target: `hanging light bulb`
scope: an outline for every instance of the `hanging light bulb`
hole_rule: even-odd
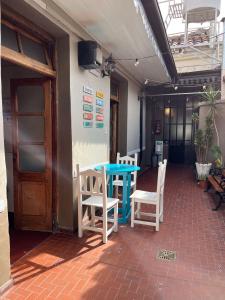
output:
[[[174,90],[177,90],[178,88],[178,86],[174,86]]]
[[[204,91],[206,89],[206,85],[203,85],[202,89],[203,88]]]
[[[139,64],[139,61],[140,60],[136,59],[134,64],[136,68]]]
[[[144,83],[146,86],[149,82],[149,79],[146,79]]]

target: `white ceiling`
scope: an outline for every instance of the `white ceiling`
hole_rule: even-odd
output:
[[[100,45],[110,53],[112,53],[114,58],[137,58],[155,55],[156,53],[152,39],[150,39],[144,26],[142,16],[137,12],[133,0],[61,0],[54,0],[54,2],[66,12],[69,16],[89,33],[93,38],[97,40]],[[161,61],[157,54],[155,57],[140,61],[140,63],[136,68],[134,65],[134,61],[121,60],[119,63],[140,82],[143,83],[147,77],[151,81],[164,82],[168,82],[170,79],[161,58]]]

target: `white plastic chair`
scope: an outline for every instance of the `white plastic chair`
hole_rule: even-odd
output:
[[[163,210],[164,194],[165,176],[166,172],[167,160],[164,160],[164,163],[160,162],[159,165],[158,169],[157,186],[157,191],[155,192],[149,192],[145,191],[137,190],[131,195],[132,201],[131,206],[131,227],[134,227],[134,224],[142,224],[144,225],[155,226],[157,232],[158,230],[159,232],[159,223],[164,221],[163,220]],[[141,211],[140,203],[155,205],[156,207],[156,212],[154,213],[149,213]],[[154,217],[156,222],[152,222],[145,220],[140,220],[141,215],[146,216]],[[137,203],[137,209],[135,212],[135,203]],[[136,215],[138,219],[135,219]]]
[[[125,156],[121,157],[119,152],[118,154],[117,152],[117,164],[125,164],[137,166],[137,162],[138,156],[136,152],[134,156],[135,157]],[[116,176],[116,178],[113,182],[113,186],[115,186],[115,196],[118,197],[118,189],[119,187],[123,187],[123,180],[119,179],[119,176]],[[131,173],[131,188],[134,192],[136,189],[137,175],[137,171]]]
[[[83,237],[83,231],[88,230],[101,233],[103,236],[103,243],[107,243],[108,236],[113,232],[111,231],[118,232],[118,199],[112,198],[107,198],[107,189],[105,167],[100,171],[88,170],[81,172],[79,170],[79,165],[77,165],[77,175],[78,197],[78,235],[80,238]],[[86,218],[83,217],[83,207],[91,207],[91,219],[85,220]],[[102,217],[95,216],[95,212],[96,208],[102,208]],[[114,214],[113,219],[108,219],[108,211],[114,209]],[[96,221],[102,220],[103,226],[101,227],[96,227]],[[108,230],[108,222],[114,223]]]

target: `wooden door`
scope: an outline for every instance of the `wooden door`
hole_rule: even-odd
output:
[[[116,162],[116,158],[118,149],[118,107],[119,103],[116,101],[111,100],[110,103],[110,161],[112,162]]]
[[[52,141],[51,92],[51,81],[48,79],[36,78],[38,79],[11,79],[11,93],[13,117],[13,157],[14,179],[14,207],[15,227],[18,229],[23,229],[43,231],[52,231]]]

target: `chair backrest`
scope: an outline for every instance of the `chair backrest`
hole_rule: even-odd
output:
[[[164,192],[165,178],[167,164],[167,160],[164,160],[162,164],[162,162],[159,163],[158,171],[157,184],[157,193],[161,196],[163,196]]]
[[[138,154],[136,153],[135,152],[134,157],[128,156],[120,156],[120,153],[117,153],[117,164],[125,164],[137,166],[138,158]],[[135,183],[137,179],[137,171],[131,173],[133,177],[132,179]]]
[[[91,169],[80,172],[78,163],[76,166],[77,174],[78,199],[79,202],[83,201],[83,196],[99,196],[103,197],[103,207],[106,207],[107,203],[107,189],[106,176],[105,167],[103,167],[101,171],[96,171]]]

